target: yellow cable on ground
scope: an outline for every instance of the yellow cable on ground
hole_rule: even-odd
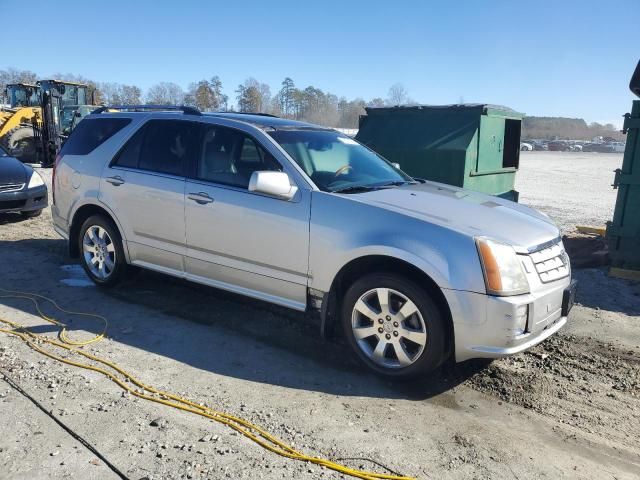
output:
[[[62,308],[53,300],[42,295],[25,292],[7,290],[0,288],[7,295],[0,295],[0,298],[16,298],[30,300],[35,306],[40,318],[59,327],[59,341],[32,332],[26,327],[20,324],[0,317],[0,321],[14,329],[0,328],[1,332],[19,337],[32,349],[59,362],[100,373],[134,396],[198,415],[221,423],[235,430],[264,448],[281,456],[301,461],[313,463],[350,476],[367,480],[379,479],[398,480],[413,480],[412,477],[376,473],[353,469],[326,459],[306,455],[296,450],[258,426],[244,419],[206,407],[175,394],[157,389],[144,383],[120,367],[113,363],[74,347],[88,345],[98,341],[105,337],[108,324],[106,317],[95,314],[69,311]],[[41,309],[37,298],[50,302],[57,310],[73,315],[97,318],[104,322],[104,328],[100,334],[87,341],[77,342],[69,339],[66,329],[66,325],[44,314]],[[62,357],[42,348],[42,344],[47,344],[98,363],[112,370]],[[140,388],[132,388],[126,381]],[[125,379],[118,378],[117,373]]]

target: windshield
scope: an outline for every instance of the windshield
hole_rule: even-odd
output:
[[[335,131],[315,130],[281,130],[269,133],[298,164],[321,190],[333,192],[380,187],[411,182],[412,179],[385,160],[353,139]]]
[[[73,108],[63,107],[61,114],[61,127],[63,131],[68,128],[70,129],[78,107]]]
[[[37,90],[34,88],[21,85],[10,85],[6,87],[10,105],[13,108],[35,106],[39,106],[39,100]]]

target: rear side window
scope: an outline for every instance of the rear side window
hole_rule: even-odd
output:
[[[184,176],[187,167],[195,160],[199,143],[200,127],[197,123],[181,121],[165,120],[151,120],[144,125],[127,143],[115,160],[114,165],[180,176]]]
[[[145,128],[138,130],[121,151],[114,163],[118,166],[132,168],[138,168],[138,165],[142,143],[144,139]]]
[[[100,145],[131,122],[130,118],[114,118],[105,117],[92,119],[86,118],[77,125],[63,146],[60,153],[62,155],[85,155],[91,152]]]

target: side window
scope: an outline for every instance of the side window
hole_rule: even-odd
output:
[[[198,162],[197,179],[235,186],[243,188],[248,188],[250,178],[254,171],[281,171],[282,167],[268,152],[247,135],[237,130],[218,126],[206,126],[202,141],[201,157]]]
[[[131,168],[138,168],[138,163],[143,140],[144,138],[145,128],[143,127],[137,131],[129,141],[125,145],[118,155],[114,163],[114,165]]]
[[[260,152],[258,148],[253,140],[247,137],[245,137],[242,142],[242,147],[239,160],[245,163],[257,163],[261,162],[261,157]]]
[[[196,123],[183,121],[163,120],[150,120],[144,127],[145,132],[141,144],[138,164],[138,168],[146,170],[180,176],[184,175],[188,164],[196,157],[198,148],[198,140],[200,128]]]
[[[103,117],[95,116],[98,118],[86,118],[76,126],[62,147],[60,155],[84,155],[88,154],[131,122],[131,118],[123,118]]]

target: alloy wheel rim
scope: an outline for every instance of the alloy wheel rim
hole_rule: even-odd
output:
[[[83,239],[83,254],[85,262],[92,274],[98,278],[104,280],[108,278],[114,271],[116,263],[116,255],[115,246],[108,232],[103,227],[96,225],[92,225],[86,230]]]
[[[427,344],[427,335],[426,326],[423,316],[414,302],[401,292],[387,288],[375,288],[363,293],[353,307],[352,314],[352,330],[358,346],[367,357],[377,365],[387,368],[404,368],[411,365],[420,358]]]

